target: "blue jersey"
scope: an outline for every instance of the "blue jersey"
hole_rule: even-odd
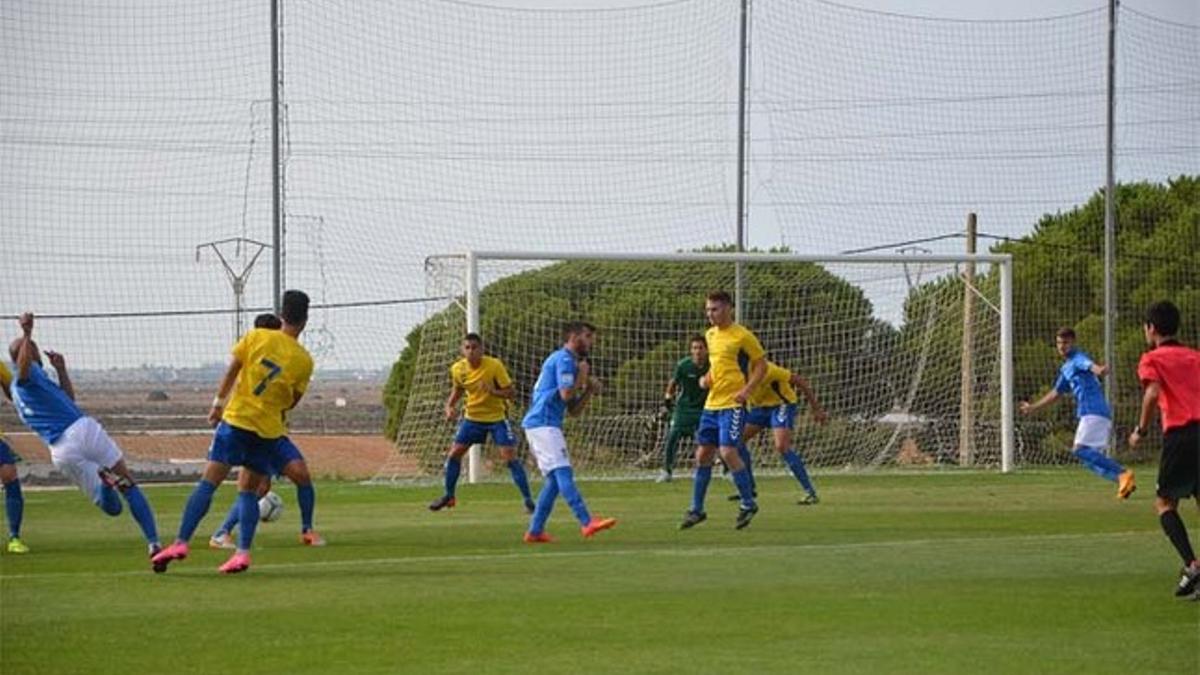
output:
[[[1061,394],[1072,393],[1076,401],[1076,416],[1095,415],[1111,419],[1112,414],[1099,379],[1091,370],[1095,364],[1086,353],[1078,349],[1072,349],[1068,354],[1066,360],[1060,368],[1059,374],[1054,384],[1054,390]]]
[[[21,420],[48,444],[54,444],[67,428],[84,416],[83,412],[59,386],[48,377],[40,365],[31,362],[28,376],[24,379],[14,378],[10,388],[14,405]]]
[[[550,426],[561,428],[567,405],[558,391],[574,387],[578,368],[575,354],[564,347],[552,353],[544,362],[532,394],[531,404],[521,424],[525,429]]]

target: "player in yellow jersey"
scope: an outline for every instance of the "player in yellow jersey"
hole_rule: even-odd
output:
[[[2,482],[5,495],[5,508],[9,537],[6,547],[7,553],[18,554],[28,553],[29,549],[20,538],[20,530],[23,518],[24,501],[19,478],[15,464],[19,461],[16,455],[4,440],[2,430],[0,430],[0,482]],[[0,360],[0,385],[3,389],[5,397],[11,401],[10,387],[12,383],[12,373],[4,362]]]
[[[243,572],[251,565],[249,552],[259,519],[258,489],[271,470],[271,460],[287,433],[284,414],[298,403],[307,389],[313,370],[313,359],[298,340],[307,322],[309,299],[302,291],[290,290],[284,293],[280,315],[282,326],[279,330],[256,328],[247,333],[232,350],[232,358],[207,418],[216,428],[204,474],[185,506],[177,540],[152,559],[158,565],[187,557],[189,540],[209,508],[217,486],[227,477],[233,465],[242,466],[238,479],[238,503],[240,524],[237,549],[231,558],[218,569],[223,574]],[[227,406],[224,402],[232,390],[233,395]]]
[[[712,326],[706,333],[710,367],[706,380],[709,390],[697,432],[696,469],[694,479],[692,504],[679,529],[687,529],[705,521],[704,500],[711,477],[714,459],[718,448],[724,463],[728,466],[741,498],[741,507],[736,522],[736,529],[747,527],[758,510],[748,471],[738,454],[748,400],[766,373],[765,351],[758,339],[750,330],[733,321],[733,301],[726,291],[714,291],[707,295],[704,312]]]
[[[793,429],[797,412],[797,388],[801,391],[808,404],[815,422],[824,425],[827,416],[808,383],[804,378],[774,363],[768,362],[766,374],[750,399],[742,443],[739,449],[743,462],[750,463],[749,452],[746,446],[763,428],[770,428],[773,432],[775,448],[807,494],[799,503],[803,505],[813,505],[819,503],[819,499],[801,457],[792,447]]]
[[[504,365],[499,359],[485,355],[481,337],[475,333],[468,333],[463,339],[460,348],[462,357],[450,367],[451,389],[444,408],[446,418],[449,422],[456,418],[459,401],[466,397],[465,409],[453,442],[448,452],[445,467],[445,493],[428,505],[431,512],[454,507],[456,503],[455,491],[461,470],[461,458],[472,445],[485,443],[489,433],[523,498],[526,511],[533,514],[535,506],[532,499],[525,469],[515,455],[515,441],[507,416],[509,401],[516,397],[513,383]]]

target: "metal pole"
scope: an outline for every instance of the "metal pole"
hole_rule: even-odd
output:
[[[1109,0],[1108,13],[1109,27],[1108,36],[1107,92],[1106,151],[1106,177],[1104,231],[1104,276],[1104,340],[1105,362],[1110,366],[1105,379],[1105,394],[1110,403],[1115,403],[1116,387],[1115,340],[1114,335],[1117,318],[1115,279],[1115,173],[1114,150],[1115,106],[1116,44],[1117,0]],[[1105,453],[1113,454],[1115,437],[1111,436]]]
[[[466,255],[466,306],[467,332],[479,333],[480,329],[480,294],[478,274],[478,259],[472,251]],[[481,444],[475,444],[470,447],[467,456],[467,471],[468,483],[473,484],[479,482],[482,467]]]
[[[1001,388],[1001,471],[1007,473],[1013,471],[1015,443],[1014,412],[1015,392],[1013,332],[1013,260],[1009,258],[1000,263],[1000,281],[1001,303],[1000,328]]]
[[[283,220],[282,195],[280,117],[281,80],[279,43],[280,33],[280,4],[283,0],[271,0],[271,91],[272,113],[272,257],[273,297],[272,304],[276,313],[280,312],[283,287],[282,259],[283,253]]]
[[[747,201],[746,197],[747,157],[746,147],[747,109],[747,89],[749,58],[748,47],[749,28],[748,24],[749,6],[750,0],[741,0],[740,25],[739,80],[738,104],[737,195],[736,252],[743,253],[746,249],[746,229]],[[735,264],[735,321],[741,323],[744,319],[744,263],[738,260]]]
[[[963,310],[963,325],[961,364],[962,369],[960,399],[959,460],[960,466],[968,466],[973,463],[974,447],[974,396],[973,353],[973,312],[975,296],[975,276],[976,270],[974,262],[967,262],[964,277]],[[966,253],[972,255],[976,253],[977,239],[977,218],[975,213],[968,213]]]

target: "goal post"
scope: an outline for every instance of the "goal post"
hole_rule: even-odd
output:
[[[426,264],[428,291],[457,299],[427,318],[397,441],[398,452],[430,476],[438,474],[451,431],[436,417],[448,383],[446,374],[464,332],[481,333],[487,351],[507,362],[519,393],[509,417],[517,427],[542,360],[561,344],[560,327],[571,319],[587,319],[600,329],[592,361],[606,388],[581,417],[568,420],[566,434],[579,475],[594,477],[648,477],[660,468],[666,426],[657,417],[664,388],[676,363],[687,355],[688,337],[704,331],[703,298],[708,290],[735,287],[736,267],[744,268],[745,294],[734,301],[743,307],[746,325],[758,334],[771,359],[811,380],[831,419],[820,428],[803,412],[795,436],[795,446],[816,469],[869,470],[882,466],[948,468],[959,465],[963,343],[963,294],[972,293],[979,301],[968,336],[973,342],[974,420],[975,467],[1016,468],[1011,256],[995,254],[929,255],[806,255],[786,253],[592,253],[483,250],[429,258]],[[468,481],[500,479],[504,476],[479,448],[471,448]],[[769,471],[782,468],[764,432],[753,447],[756,466]],[[678,467],[690,466],[692,444],[687,440],[679,450]],[[973,284],[963,272],[969,262],[977,268]],[[386,466],[377,479],[394,479]]]

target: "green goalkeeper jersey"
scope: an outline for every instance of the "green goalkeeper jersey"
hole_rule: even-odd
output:
[[[707,361],[701,366],[697,366],[690,357],[685,357],[678,362],[672,379],[679,386],[676,414],[699,416],[703,411],[708,391],[700,387],[700,379],[709,371],[709,365]]]

